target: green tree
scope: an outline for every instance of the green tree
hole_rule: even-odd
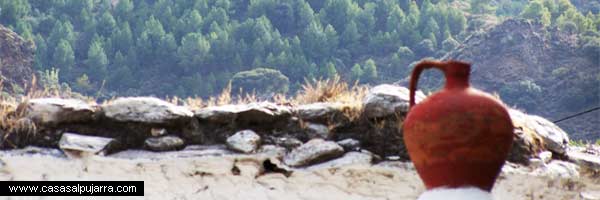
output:
[[[407,33],[406,27],[404,26],[406,22],[406,17],[404,13],[401,8],[397,5],[396,5],[391,8],[389,15],[388,13],[386,29],[389,32],[395,31],[401,34],[402,35],[406,35]]]
[[[331,46],[328,45],[328,40],[327,36],[324,32],[322,26],[316,22],[312,22],[307,28],[304,32],[301,39],[302,43],[301,43],[304,50],[305,55],[318,61],[321,61],[331,55],[331,51],[330,53]]]
[[[65,4],[64,2],[65,8],[64,6],[63,12],[64,12],[71,16],[75,18],[83,11],[92,12],[93,8],[94,8],[94,4],[93,0],[66,0]]]
[[[374,30],[376,24],[376,20],[374,16],[375,11],[377,6],[373,3],[369,2],[370,3],[365,3],[363,7],[364,7],[358,14],[355,19],[355,22],[361,35],[366,35],[370,33]]]
[[[72,48],[75,45],[76,37],[72,24],[67,20],[63,22],[58,20],[57,20],[54,25],[48,37],[47,41],[49,45],[47,46],[57,46],[61,40],[66,40]]]
[[[117,27],[116,22],[112,15],[111,16],[110,12],[107,11],[103,13],[99,21],[98,20],[97,28],[98,34],[100,34],[102,36],[107,37],[116,30]]]
[[[140,58],[142,62],[147,63],[151,62],[159,58],[159,50],[161,47],[160,45],[162,41],[166,36],[166,34],[161,23],[155,18],[152,15],[144,24],[143,30],[137,42],[137,48],[139,51]]]
[[[361,37],[362,37],[358,30],[356,23],[352,22],[350,22],[350,24],[346,26],[346,28],[342,33],[340,40],[341,44],[345,47],[351,50],[357,49],[359,46]]]
[[[470,2],[471,8],[471,12],[477,14],[489,14],[494,12],[496,8],[492,6],[492,0],[471,0]]]
[[[70,44],[67,40],[61,39],[56,47],[55,47],[53,56],[51,66],[55,66],[64,71],[70,72],[71,71],[75,61],[74,53],[72,48]]]
[[[77,78],[74,85],[74,89],[79,92],[88,94],[92,92],[93,85],[90,82],[89,77],[85,74],[83,74],[83,75]]]
[[[331,63],[333,62],[328,62],[325,67],[321,73],[327,78],[332,79],[336,76],[338,75],[337,68],[336,70],[335,64]]]
[[[117,4],[114,12],[116,17],[120,20],[123,21],[127,21],[129,20],[133,10],[134,10],[134,4],[132,0],[119,0]]]
[[[178,21],[177,24],[178,28],[176,30],[177,36],[181,37],[186,34],[192,32],[200,32],[202,29],[203,23],[203,19],[199,12],[195,9],[190,12],[188,12],[181,17]]]
[[[15,31],[22,37],[26,40],[33,40],[33,36],[31,24],[26,21],[22,20],[17,21],[17,22]]]
[[[363,71],[361,68],[360,64],[356,63],[356,65],[355,63],[351,69],[351,76],[352,80],[357,81],[362,77],[363,77],[364,72]]]
[[[364,69],[363,80],[368,81],[372,81],[376,80],[378,76],[376,64],[375,64],[374,60],[370,59],[369,59],[365,61],[364,65]]]
[[[415,49],[415,54],[419,57],[428,57],[433,56],[433,55],[435,51],[435,44],[429,39],[425,39],[418,44],[417,45]]]
[[[557,18],[556,23],[560,28],[565,28],[569,22],[575,23],[577,32],[582,33],[589,30],[593,30],[595,29],[594,24],[593,18],[591,17],[587,17],[580,13],[577,9],[573,7],[568,9]],[[595,30],[597,32],[598,29]]]
[[[466,18],[462,12],[456,9],[450,9],[448,15],[448,21],[447,23],[449,27],[452,34],[453,35],[457,35],[464,31],[467,26],[467,22]]]
[[[439,34],[440,30],[438,23],[433,18],[429,18],[429,19],[427,22],[425,27],[423,28],[422,35],[423,36],[427,39],[431,40],[433,42],[434,46],[434,49],[437,44],[437,34]]]
[[[184,73],[190,73],[193,69],[199,67],[206,61],[209,56],[211,46],[209,42],[199,33],[189,33],[185,35],[181,41],[181,45],[177,51],[180,62],[179,64],[184,68]]]
[[[314,11],[307,2],[303,1],[299,1],[298,8],[297,6],[296,13],[296,29],[299,30],[304,30],[310,23],[314,21]]]
[[[87,54],[87,58],[85,62],[87,66],[88,71],[92,76],[93,80],[97,81],[101,81],[106,79],[107,73],[108,59],[104,51],[103,45],[101,39],[97,38],[91,44],[88,50]]]
[[[34,36],[34,41],[36,45],[36,50],[34,60],[34,65],[35,69],[39,71],[43,69],[44,69],[44,67],[48,66],[47,59],[48,61],[48,47],[45,40],[44,39],[40,34],[36,34],[35,38]]]
[[[417,45],[417,43],[421,41],[422,37],[418,28],[419,23],[420,19],[420,12],[418,7],[415,1],[411,1],[410,6],[409,4],[409,9],[405,23],[403,25],[405,28],[405,30],[409,30],[408,32],[405,40],[408,45],[413,47]]]
[[[454,49],[460,45],[458,42],[451,37],[448,38],[442,42],[442,50],[446,52],[448,52]]]
[[[535,20],[541,22],[544,26],[549,26],[551,22],[551,14],[549,10],[545,7],[544,8],[543,4],[544,3],[539,0],[533,0],[535,1],[530,1],[528,5],[525,8],[520,15],[524,18],[529,19]]]
[[[405,46],[401,47],[397,50],[396,55],[398,55],[398,57],[407,63],[411,62],[416,58],[414,52],[409,48]]]
[[[321,19],[324,24],[331,24],[335,29],[340,30],[345,30],[347,24],[349,24],[359,12],[361,8],[357,4],[350,0],[327,0],[324,7],[320,10],[319,15]]]
[[[125,23],[121,23],[119,27],[115,33],[111,35],[111,39],[112,45],[115,51],[127,52],[134,44],[133,35],[132,31],[128,22],[123,22]]]
[[[312,8],[312,9],[316,11],[320,11],[324,6],[326,2],[326,0],[306,0]]]
[[[129,63],[128,58],[119,51],[117,51],[112,61],[111,68],[113,71],[108,78],[107,84],[112,88],[119,90],[135,87],[136,80],[131,77],[132,72],[130,68],[128,67]]]
[[[0,6],[1,10],[0,15],[0,22],[1,24],[10,25],[14,25],[16,24],[18,20],[22,19],[26,16],[28,15],[31,10],[30,5],[27,0],[0,0]]]
[[[208,14],[204,23],[204,28],[206,29],[210,27],[206,25],[212,25],[213,22],[217,23],[219,25],[225,25],[229,20],[229,16],[228,16],[226,11],[222,8],[216,8],[214,6]]]
[[[327,39],[327,45],[329,48],[329,55],[333,54],[334,50],[338,47],[339,42],[339,38],[337,32],[332,25],[327,25],[325,28],[324,33]]]

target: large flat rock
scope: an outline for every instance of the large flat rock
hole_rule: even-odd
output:
[[[39,99],[32,99],[24,102],[26,107],[25,113],[25,117],[32,119],[38,126],[55,126],[59,124],[70,123],[78,123],[92,120],[95,110],[96,112],[95,106],[81,100],[75,99],[47,98],[41,98]]]
[[[59,142],[59,148],[63,150],[68,156],[73,157],[79,157],[85,154],[96,155],[106,155],[115,151],[117,144],[116,140],[109,138],[92,136],[88,136],[71,133],[64,133],[61,138]]]
[[[518,138],[516,138],[513,148],[520,148],[533,150],[529,153],[536,153],[536,151],[548,150],[559,155],[565,155],[568,146],[569,140],[568,134],[555,124],[544,118],[534,115],[529,115],[514,109],[509,109],[509,113],[516,130],[520,134],[517,134]]]
[[[363,103],[364,115],[369,118],[379,118],[393,115],[397,114],[399,115],[407,113],[409,108],[409,89],[404,87],[387,84],[384,84],[373,87],[365,97]],[[425,96],[421,91],[417,91],[415,95],[415,101],[419,102],[425,98]]]
[[[102,110],[107,118],[117,121],[126,122],[150,123],[155,124],[167,123],[178,120],[191,118],[193,115],[192,111],[185,107],[175,105],[157,98],[149,97],[127,97],[123,98],[119,98],[102,106]]]
[[[294,167],[299,167],[317,163],[329,160],[335,158],[340,157],[344,152],[343,148],[335,142],[330,141],[326,141],[322,139],[313,139],[295,149],[285,156],[283,161],[287,165]]]
[[[291,116],[291,110],[285,106],[281,106],[268,102],[258,102],[260,103],[255,103],[236,105],[228,105],[207,107],[195,111],[194,114],[198,119],[216,123],[248,122],[267,123],[277,121],[277,120]]]

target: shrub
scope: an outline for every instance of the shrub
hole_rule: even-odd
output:
[[[456,40],[451,37],[448,38],[442,42],[442,47],[443,51],[447,52],[451,51],[460,45]]]
[[[598,60],[598,55],[600,55],[600,37],[594,37],[596,38],[588,37],[588,38],[584,38],[584,40],[588,39],[587,40],[582,47],[583,52],[588,56],[593,59],[594,59],[597,64]]]
[[[565,75],[569,73],[570,71],[570,69],[566,67],[558,67],[560,68],[555,69],[551,72],[553,76],[558,77],[564,76]]]
[[[509,83],[500,89],[500,93],[504,100],[513,105],[516,105],[527,110],[535,110],[537,102],[535,101],[541,94],[543,90],[541,87],[534,82],[530,80],[524,80],[514,83]]]
[[[415,53],[420,57],[431,55],[435,52],[435,46],[433,42],[429,39],[423,39],[415,48]]]
[[[248,92],[265,93],[287,93],[289,86],[289,79],[279,71],[277,70],[266,68],[257,68],[252,70],[239,72],[234,75],[231,80],[232,88],[234,92],[240,91],[248,93]]]

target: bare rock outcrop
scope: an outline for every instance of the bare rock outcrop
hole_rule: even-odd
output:
[[[25,86],[30,85],[31,83],[33,72],[33,66],[35,47],[32,41],[26,41],[16,33],[0,24],[0,81],[4,88],[4,90],[10,93],[19,92],[24,92]]]
[[[471,84],[475,87],[486,91],[499,93],[502,100],[511,106],[515,106],[530,113],[553,120],[574,114],[599,105],[600,81],[595,78],[600,72],[598,53],[586,52],[583,42],[583,36],[571,33],[554,28],[547,28],[540,23],[518,19],[509,19],[481,34],[476,34],[468,38],[461,47],[448,53],[443,59],[455,59],[472,63]],[[600,118],[597,113],[592,113],[570,120],[564,121],[558,124],[570,134],[571,138],[578,140],[582,139],[595,141],[600,138]],[[438,76],[434,78],[421,80],[419,84],[428,87],[442,82],[443,78]]]

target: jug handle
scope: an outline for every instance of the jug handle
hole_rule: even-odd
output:
[[[414,67],[414,68],[411,75],[410,83],[409,110],[415,105],[415,96],[417,85],[420,75],[424,69],[435,68],[442,70],[443,72],[446,64],[441,62],[435,61],[425,60],[420,62]]]

